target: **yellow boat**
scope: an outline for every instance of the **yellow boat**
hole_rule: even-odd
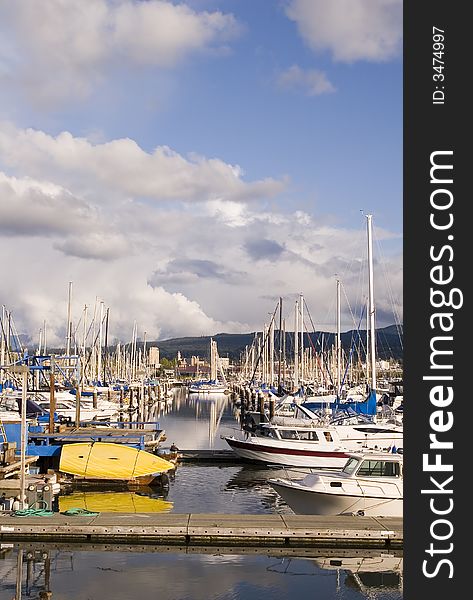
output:
[[[159,475],[175,468],[174,464],[149,452],[117,443],[97,442],[68,443],[62,447],[60,456],[59,471],[73,475],[77,478],[91,480],[103,480],[128,482],[144,484],[149,484]]]
[[[72,509],[78,508],[96,512],[144,513],[153,513],[170,512],[173,507],[173,503],[160,498],[152,498],[148,496],[137,494],[133,492],[76,492],[63,496],[58,496],[59,511],[62,512]]]

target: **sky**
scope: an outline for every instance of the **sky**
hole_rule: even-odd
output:
[[[281,296],[288,330],[292,328],[295,300],[302,292],[307,308],[306,327],[334,331],[336,324],[336,279],[342,285],[342,331],[360,326],[367,297],[366,214],[373,214],[376,327],[402,322],[402,1],[391,0],[115,0],[0,0],[0,253],[2,257],[0,302],[11,314],[18,332],[28,334],[35,345],[45,324],[48,344],[65,344],[69,287],[73,325],[78,331],[86,305],[89,324],[100,303],[109,310],[109,340],[130,341],[135,323],[139,337],[150,340],[262,330]]]

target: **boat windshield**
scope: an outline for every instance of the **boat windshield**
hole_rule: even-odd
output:
[[[373,460],[364,460],[358,470],[357,475],[365,477],[400,477],[400,466],[399,462],[395,461]]]
[[[351,475],[354,471],[359,463],[358,459],[353,457],[352,457],[350,458],[349,458],[342,471],[344,473]]]

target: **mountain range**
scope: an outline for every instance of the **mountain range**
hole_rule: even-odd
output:
[[[156,346],[160,349],[160,358],[174,359],[179,351],[182,357],[188,358],[192,356],[209,357],[210,339],[214,339],[217,343],[218,352],[221,357],[228,357],[232,360],[238,360],[246,347],[250,348],[255,336],[255,332],[240,334],[219,333],[213,336],[183,337],[147,342],[147,347]],[[387,360],[392,359],[402,361],[403,353],[403,341],[402,326],[392,325],[376,330],[377,359]],[[334,345],[335,337],[334,333],[316,331],[309,334],[304,333],[304,347],[312,347],[319,353],[323,348],[327,349]],[[353,347],[360,348],[359,353],[364,357],[366,345],[366,331],[351,330],[340,334],[342,347],[346,353]],[[294,332],[286,332],[286,352],[288,356],[293,353],[294,343]],[[278,331],[275,331],[275,345],[276,353],[279,347]]]

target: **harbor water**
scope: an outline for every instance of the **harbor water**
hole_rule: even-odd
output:
[[[163,600],[286,600],[297,598],[356,600],[362,598],[384,600],[400,600],[402,596],[402,556],[379,551],[340,551],[320,550],[316,556],[303,557],[274,555],[215,548],[181,549],[177,548],[103,549],[78,549],[73,546],[12,546],[0,549],[0,600],[38,599],[71,600],[133,600],[139,598],[157,598]]]

